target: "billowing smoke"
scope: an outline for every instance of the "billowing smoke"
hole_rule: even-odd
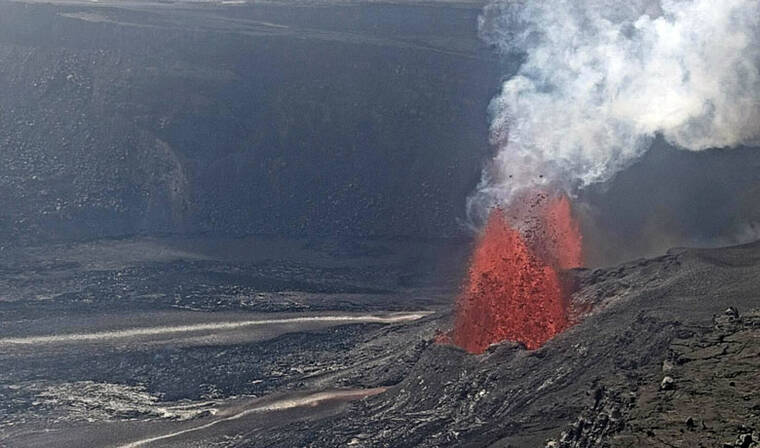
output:
[[[501,93],[491,102],[492,140],[499,152],[484,174],[477,191],[469,200],[468,211],[473,222],[483,222],[490,206],[509,203],[520,191],[553,186],[571,194],[589,184],[607,181],[642,155],[659,133],[671,144],[689,150],[757,144],[760,139],[760,4],[759,0],[497,0],[485,8],[480,24],[482,37],[506,55],[518,55],[524,60],[517,74],[504,82]]]

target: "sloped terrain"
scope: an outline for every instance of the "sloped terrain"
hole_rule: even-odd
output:
[[[369,236],[378,235],[437,237],[462,233],[463,202],[479,178],[481,163],[488,151],[487,104],[498,87],[499,63],[476,38],[479,5],[387,4],[250,4],[113,2],[31,3],[0,1],[0,167],[0,241],[7,244],[23,241],[86,239],[146,233],[237,235],[260,234]]]
[[[760,336],[756,321],[760,298],[757,294],[760,269],[760,243],[727,249],[703,250],[675,250],[659,259],[637,261],[612,269],[574,272],[580,287],[573,300],[594,306],[585,320],[534,352],[509,342],[494,346],[478,357],[449,346],[429,345],[405,380],[381,396],[369,398],[341,417],[324,421],[320,425],[292,426],[281,432],[259,435],[236,446],[391,446],[533,447],[538,446],[713,446],[742,440],[735,446],[750,446],[757,433],[759,395],[755,387]],[[743,317],[730,308],[746,310]]]
[[[747,447],[760,445],[760,392],[757,386],[760,382],[760,311],[756,310],[740,314],[732,307],[715,317],[713,327],[698,327],[682,330],[672,343],[662,367],[663,380],[658,384],[654,381],[640,388],[638,400],[628,414],[626,428],[611,439],[616,446],[642,446],[665,447],[677,445],[700,447],[724,446]]]
[[[291,400],[336,389],[364,390],[394,385],[403,380],[439,327],[438,318],[425,311],[444,308],[456,288],[459,266],[470,245],[466,242],[355,241],[301,240],[256,237],[238,240],[147,238],[4,248],[0,271],[0,446],[110,446],[139,437],[149,428],[158,432],[213,423],[216,413],[257,406],[259,400]],[[197,434],[201,446],[221,433]],[[389,316],[411,316],[412,320],[382,321]],[[235,323],[259,321],[263,324],[235,327]],[[351,322],[341,321],[345,316],[358,318]]]
[[[8,446],[48,446],[54,438],[60,446],[118,446],[158,437],[147,446],[289,447],[294,446],[436,447],[441,446],[502,447],[756,446],[760,400],[756,389],[760,344],[758,280],[760,276],[760,243],[722,249],[676,249],[659,258],[639,260],[611,268],[567,271],[565,281],[576,286],[572,305],[583,314],[579,322],[535,351],[509,342],[494,345],[478,356],[434,340],[453,323],[446,302],[456,295],[456,266],[436,273],[412,268],[427,261],[404,259],[403,245],[364,243],[352,248],[312,246],[260,244],[257,257],[268,258],[263,246],[289,256],[279,262],[310,284],[325,284],[321,266],[334,265],[354,250],[360,253],[325,292],[287,293],[301,302],[281,301],[281,284],[255,281],[232,297],[224,288],[230,276],[217,283],[211,273],[223,266],[243,275],[258,265],[219,258],[172,240],[150,250],[154,240],[62,246],[43,254],[30,251],[18,266],[44,265],[39,278],[52,290],[57,281],[71,289],[82,283],[91,294],[72,301],[67,295],[38,298],[32,293],[0,306],[3,329],[2,412],[8,416],[0,429],[0,441]],[[143,326],[162,328],[177,322],[215,322],[247,318],[293,318],[409,308],[409,304],[434,312],[410,322],[272,326],[255,331],[118,339],[114,343],[14,346],[11,339],[48,331],[65,333],[92,325],[95,331]],[[108,279],[89,278],[93,267],[112,269],[125,289],[117,298]],[[162,277],[169,277],[194,266],[179,284],[187,283],[188,291],[162,292]],[[388,291],[346,293],[340,288],[382,284]],[[396,280],[365,276],[373,267],[396,275]],[[15,283],[13,291],[35,290],[33,281]],[[128,266],[142,265],[142,275],[126,275]],[[251,307],[246,298],[256,297],[260,304]]]

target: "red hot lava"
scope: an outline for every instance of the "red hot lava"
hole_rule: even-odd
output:
[[[579,228],[573,217],[570,202],[565,196],[550,197],[539,193],[525,207],[507,212],[497,208],[492,211],[472,257],[468,280],[465,288],[458,300],[456,318],[451,341],[472,353],[482,353],[491,344],[505,340],[521,342],[529,349],[537,348],[570,325],[568,305],[557,270],[582,266],[581,236]],[[507,217],[521,224],[518,229]]]

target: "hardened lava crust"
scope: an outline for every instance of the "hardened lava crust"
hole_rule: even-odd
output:
[[[404,380],[384,394],[366,399],[339,416],[318,422],[297,423],[277,431],[257,435],[235,446],[287,446],[293,443],[306,446],[423,447],[531,447],[678,446],[758,446],[760,426],[760,394],[757,389],[760,363],[760,243],[722,249],[676,249],[661,257],[627,263],[614,268],[573,271],[579,286],[573,300],[592,306],[582,321],[535,351],[510,342],[491,346],[483,355],[471,355],[453,346],[429,344]]]

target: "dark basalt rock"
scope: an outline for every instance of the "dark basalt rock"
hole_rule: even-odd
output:
[[[157,415],[150,396],[177,404],[184,400],[227,400],[240,395],[266,395],[340,389],[387,387],[386,392],[349,404],[298,408],[286,419],[276,412],[242,432],[218,425],[193,435],[199,445],[211,441],[222,447],[333,447],[584,447],[758,446],[760,422],[760,305],[757,294],[760,276],[760,243],[724,249],[678,250],[656,259],[636,261],[609,269],[575,270],[567,273],[578,287],[572,299],[585,312],[579,322],[535,351],[510,341],[492,345],[481,355],[471,355],[456,347],[433,342],[452,318],[421,274],[414,282],[421,286],[410,289],[393,274],[382,282],[391,292],[384,294],[345,293],[344,286],[380,284],[364,270],[373,265],[384,273],[403,272],[408,264],[390,243],[382,244],[393,256],[350,261],[353,267],[334,271],[328,267],[337,261],[303,252],[301,262],[255,264],[218,260],[165,258],[168,246],[157,247],[150,263],[101,258],[89,271],[92,255],[105,251],[120,259],[126,254],[149,256],[151,244],[136,242],[47,248],[22,262],[5,259],[10,282],[3,291],[22,297],[0,307],[2,323],[23,333],[23,323],[47,316],[96,316],[107,310],[116,319],[123,313],[167,310],[175,306],[244,311],[250,305],[228,290],[230,280],[248,272],[253,281],[235,286],[244,298],[260,287],[277,296],[279,275],[296,275],[303,280],[304,293],[262,299],[255,306],[282,306],[299,316],[304,310],[380,309],[400,297],[417,297],[416,305],[439,311],[415,322],[395,325],[361,324],[286,333],[266,340],[216,345],[105,347],[65,346],[56,351],[2,353],[0,412],[7,416],[0,427],[10,446],[25,446],[35,433],[48,443],[48,427],[69,435],[67,446],[89,446],[78,439],[90,433],[111,437],[125,418],[147,419],[150,426]],[[178,274],[172,304],[146,293],[162,284]],[[40,303],[40,286],[72,289],[71,296],[56,296]],[[23,277],[27,264],[42,266],[35,277]],[[122,409],[106,404],[111,394],[129,405]],[[96,419],[89,433],[78,426],[87,418]],[[325,283],[332,288],[317,294],[309,289]],[[450,283],[443,296],[453,298],[456,286]],[[100,403],[91,413],[84,407],[89,402]],[[664,377],[671,378],[673,387],[661,387]],[[109,295],[121,288],[122,298]]]
[[[246,234],[437,237],[463,234],[464,201],[478,180],[483,160],[488,156],[487,105],[499,87],[500,64],[477,38],[477,18],[482,4],[303,4],[258,2],[226,8],[217,4],[179,3],[165,8],[141,2],[104,6],[1,2],[0,7],[0,178],[0,242],[87,239],[138,234],[195,234],[237,236]]]
[[[454,347],[434,345],[426,349],[403,381],[383,395],[367,399],[339,417],[315,423],[289,425],[287,439],[282,433],[259,435],[236,446],[339,446],[349,443],[365,447],[462,447],[546,447],[680,446],[719,446],[724,443],[753,446],[760,418],[757,411],[760,364],[760,311],[748,311],[740,315],[738,309],[753,310],[760,306],[756,293],[760,274],[760,243],[727,249],[705,250],[682,250],[654,260],[631,263],[614,269],[576,272],[581,286],[574,299],[594,305],[583,321],[534,352],[512,343],[497,344],[478,357]],[[673,379],[661,387],[663,377]]]

